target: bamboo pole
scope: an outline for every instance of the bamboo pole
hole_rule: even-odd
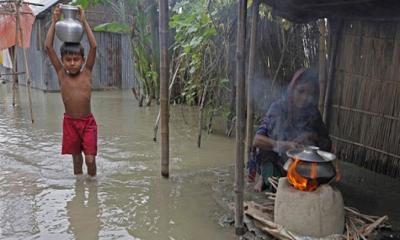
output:
[[[209,83],[209,81],[206,81],[203,91],[202,95],[201,96],[199,108],[198,125],[198,130],[197,147],[200,148],[201,146],[202,131],[203,123],[203,117],[204,105],[206,101],[207,92]]]
[[[364,148],[369,150],[383,154],[397,159],[400,159],[400,155],[398,155],[379,149],[374,147],[368,146],[364,144],[357,142],[352,141],[347,139],[342,138],[332,135],[330,135],[331,138],[338,141],[345,143],[350,144]]]
[[[27,59],[27,55],[26,50],[23,45],[24,41],[21,25],[20,23],[19,26],[19,31],[20,35],[21,45],[23,52],[24,57],[25,71],[26,85],[28,93],[29,106],[31,119],[31,122],[34,123],[33,111],[32,107],[31,88],[31,81],[29,67]],[[16,3],[17,10],[17,14],[16,16],[17,22],[20,22],[20,16],[19,11],[20,5],[20,1],[17,0]]]
[[[159,126],[161,110],[160,108],[154,127],[153,128],[154,135],[153,136],[153,141],[156,142],[157,140],[157,135]],[[171,94],[172,88],[174,84],[179,68],[182,61],[181,62],[181,58],[180,58],[178,63],[174,74],[172,78],[171,82],[169,86],[169,97]]]
[[[334,75],[335,69],[335,65],[337,54],[337,49],[340,37],[343,21],[339,19],[339,22],[334,22],[330,24],[330,32],[332,35],[332,44],[330,53],[329,74],[328,76],[326,89],[325,93],[323,119],[324,123],[329,127],[328,116],[329,118],[329,111],[328,107],[329,107],[332,89]]]
[[[27,4],[35,6],[39,6],[43,7],[45,5],[38,3],[34,3],[27,1],[23,1],[23,2],[20,0],[16,0],[19,1],[21,4],[21,2],[25,4]],[[10,3],[15,2],[15,0],[0,0],[0,3]]]
[[[159,47],[158,45],[159,41],[159,37],[157,29],[159,28],[158,19],[157,5],[157,1],[153,0],[150,3],[150,17],[149,15],[150,22],[150,26],[152,34],[151,33],[152,39],[151,43],[152,45],[151,53],[152,71],[153,71],[157,72],[158,76],[160,74],[159,63],[158,58],[159,60]],[[159,81],[155,81],[152,86],[153,90],[152,91],[154,95],[153,97],[158,101],[160,97],[159,89]]]
[[[244,178],[244,157],[245,113],[245,50],[247,3],[247,0],[238,0],[238,25],[237,32],[236,63],[236,114],[237,118],[236,125],[236,143],[235,160],[236,164],[235,169],[235,187],[234,185],[235,193],[235,231],[236,235],[243,235],[245,230],[243,224],[244,206],[243,208]]]
[[[320,34],[319,41],[319,63],[318,61],[319,73],[320,93],[319,104],[319,108],[320,112],[324,112],[323,108],[324,104],[325,95],[326,83],[326,32],[325,19],[323,19],[319,21],[319,30]]]
[[[28,64],[27,57],[26,49],[23,49],[24,59],[25,66],[26,72],[25,74],[26,78],[26,82],[28,94],[29,105],[31,120],[32,123],[34,123],[34,119],[32,103],[31,90],[31,81],[29,68]]]
[[[282,46],[281,55],[274,75],[273,78],[271,86],[271,93],[272,95],[275,87],[275,84],[280,70],[282,66],[285,55],[286,50],[289,43],[289,35],[287,39],[285,39],[285,32],[283,28],[281,29],[282,39]],[[279,34],[278,35],[279,37]]]
[[[16,19],[16,25],[15,44],[13,54],[13,87],[12,85],[13,93],[13,97],[12,104],[15,108],[16,104],[16,93],[17,89],[18,75],[16,74],[17,70],[17,48],[18,34],[20,22],[18,21],[21,19],[17,18]],[[16,5],[18,5],[15,1],[15,8],[16,16],[20,15],[19,14],[19,7]]]
[[[371,116],[378,117],[390,120],[399,121],[400,121],[400,117],[397,117],[385,114],[369,111],[360,109],[343,106],[342,105],[332,104],[331,107],[340,110],[349,111],[357,113],[359,113]]]
[[[12,76],[13,80],[12,91],[13,95],[12,96],[12,106],[15,107],[16,105],[16,93],[17,89],[18,75],[19,75],[17,71],[16,70],[17,66],[16,55],[16,46],[14,46],[12,50],[12,58],[13,63]]]
[[[168,90],[169,72],[168,65],[169,67],[168,58],[168,24],[169,20],[168,13],[168,0],[159,0],[159,13],[160,49],[160,107],[161,111],[160,118],[161,148],[161,175],[166,178],[170,177],[169,176],[169,103]]]
[[[249,160],[252,145],[253,137],[253,131],[254,107],[254,78],[256,62],[257,51],[257,35],[259,15],[259,0],[254,0],[252,10],[252,18],[250,47],[249,60],[249,67],[247,79],[247,116],[246,121],[247,119],[246,128],[246,152],[245,157]]]
[[[24,70],[23,72],[8,73],[1,73],[2,76],[11,75],[16,75],[25,74]]]
[[[6,11],[8,10],[4,11],[0,10],[0,15],[13,15],[14,17],[15,13],[14,11]],[[33,13],[29,12],[24,12],[20,11],[20,14],[30,14],[30,15]]]

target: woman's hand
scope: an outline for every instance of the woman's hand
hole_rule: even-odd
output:
[[[289,150],[298,148],[302,146],[302,145],[296,142],[292,141],[277,141],[274,148],[274,151],[280,153],[284,153]]]
[[[61,12],[60,5],[59,3],[54,10],[52,17],[52,21],[55,23],[60,20],[61,16]]]
[[[84,10],[80,5],[78,6],[79,12],[79,17],[81,22],[83,23],[86,19],[84,11]]]

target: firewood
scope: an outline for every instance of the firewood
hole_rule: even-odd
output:
[[[286,229],[282,226],[273,222],[274,208],[274,197],[277,196],[273,193],[266,193],[267,198],[265,202],[261,204],[254,202],[244,202],[244,213],[254,221],[254,225],[263,231],[273,236],[278,239],[287,240],[301,240],[305,237],[294,234]],[[385,226],[385,222],[388,221],[388,216],[378,217],[360,213],[357,209],[349,207],[345,207],[345,232],[341,235],[332,235],[321,238],[318,240],[331,240],[335,239],[358,240],[367,240],[369,235],[375,230],[380,227]],[[230,209],[234,210],[234,204],[229,204]],[[316,240],[315,238],[307,237],[307,239]]]
[[[384,221],[388,220],[388,216],[386,215],[382,217],[377,220],[371,224],[365,229],[364,234],[367,236],[376,228],[381,225]]]

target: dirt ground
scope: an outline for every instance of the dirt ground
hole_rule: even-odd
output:
[[[390,223],[392,224],[394,230],[400,231],[400,179],[397,179],[373,172],[349,163],[341,162],[340,167],[342,174],[342,180],[336,186],[341,190],[344,199],[345,205],[357,208],[363,213],[379,216],[388,215]]]

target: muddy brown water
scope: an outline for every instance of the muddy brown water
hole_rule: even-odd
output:
[[[72,172],[72,161],[70,156],[61,156],[60,151],[61,146],[63,105],[59,93],[46,93],[36,90],[32,91],[33,107],[35,123],[31,125],[25,87],[19,87],[16,108],[12,107],[12,93],[10,84],[0,84],[0,239],[179,239],[234,239],[233,228],[224,228],[218,224],[218,219],[229,211],[223,206],[231,199],[233,186],[231,172],[233,164],[234,144],[233,140],[222,136],[204,134],[202,149],[196,147],[196,111],[192,108],[177,106],[171,106],[170,137],[170,179],[166,180],[160,177],[160,152],[159,143],[153,143],[153,125],[158,112],[158,106],[139,108],[130,91],[108,91],[94,92],[92,99],[92,110],[99,126],[98,176],[96,181],[76,180]]]
[[[218,222],[220,218],[231,214],[226,205],[233,199],[234,140],[223,136],[203,134],[202,149],[196,147],[197,114],[194,108],[171,105],[170,138],[170,180],[160,177],[160,145],[153,142],[153,125],[158,112],[158,106],[139,108],[130,91],[105,91],[93,93],[92,106],[99,128],[98,178],[95,182],[86,179],[77,181],[73,175],[71,158],[60,154],[61,144],[63,107],[59,93],[49,93],[33,90],[32,95],[35,123],[31,124],[25,87],[19,87],[16,107],[12,107],[12,93],[10,84],[0,84],[0,239],[166,239],[170,240],[187,239],[235,239],[233,227],[221,227]],[[387,214],[396,230],[400,229],[400,180],[377,174],[348,163],[341,163],[342,181],[337,185],[342,192],[346,205],[358,208],[364,213],[381,216]],[[262,202],[264,195],[246,192],[245,198]]]

